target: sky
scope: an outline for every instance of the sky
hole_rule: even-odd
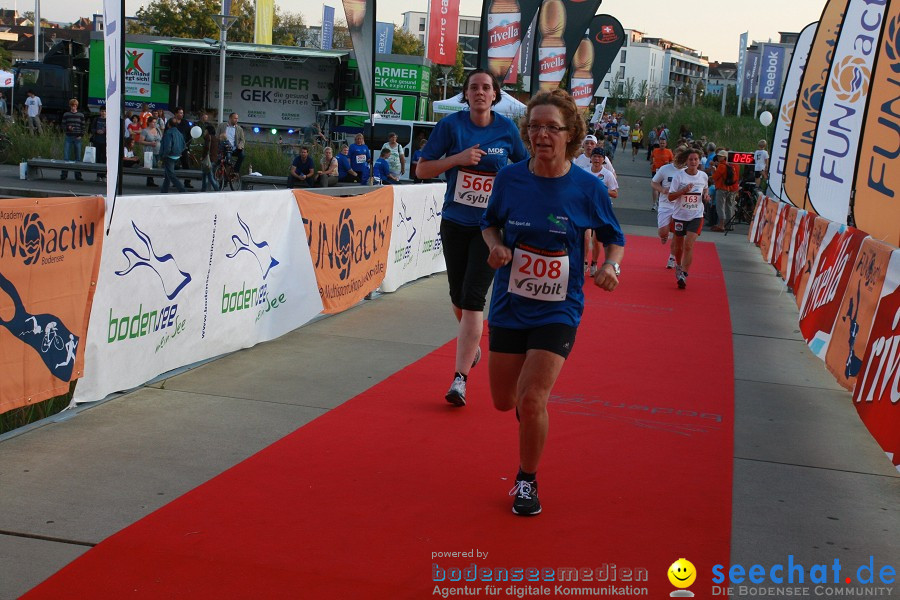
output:
[[[721,0],[695,0],[691,2],[672,2],[665,0],[603,0],[599,12],[613,15],[628,29],[636,29],[651,37],[661,37],[699,51],[712,61],[733,62],[737,60],[740,34],[747,31],[751,40],[778,41],[780,31],[799,32],[809,23],[818,20],[826,0],[745,0],[730,4]],[[41,16],[52,21],[71,22],[80,17],[102,12],[102,0],[41,0]],[[426,12],[429,0],[382,0],[378,4],[378,21],[389,21],[402,26],[402,13],[408,10]],[[322,1],[315,0],[276,0],[276,6],[284,12],[301,13],[308,25],[321,24]],[[0,8],[16,8],[21,12],[34,10],[34,0],[1,0]],[[481,0],[459,0],[462,15],[479,16],[482,4]],[[126,16],[132,16],[150,0],[125,0]],[[336,18],[343,19],[342,0],[325,0],[336,9]]]

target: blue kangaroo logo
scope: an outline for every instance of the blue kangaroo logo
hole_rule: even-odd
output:
[[[153,249],[151,238],[145,233],[132,221],[133,228],[137,236],[144,244],[144,248],[139,250],[129,247],[122,248],[122,253],[128,261],[127,267],[114,273],[122,278],[138,267],[147,267],[155,273],[160,281],[166,296],[169,300],[173,300],[179,293],[192,279],[190,274],[180,269],[171,254],[158,255]]]
[[[244,237],[237,235],[232,235],[231,239],[234,244],[234,251],[225,255],[229,258],[234,258],[239,252],[244,251],[249,252],[256,260],[258,264],[264,281],[271,270],[280,263],[272,256],[268,242],[264,241],[258,243],[253,239],[253,235],[249,227],[241,218],[237,213],[237,218],[240,225],[244,232]]]

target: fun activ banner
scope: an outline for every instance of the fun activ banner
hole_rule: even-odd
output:
[[[305,233],[295,199],[289,190],[263,192],[120,197],[117,218],[106,239],[88,339],[84,377],[77,387],[74,402],[99,400],[113,392],[133,388],[167,371],[275,338],[302,325],[321,312],[322,305],[317,291]]]
[[[748,241],[755,244],[758,243],[758,233],[764,217],[764,210],[767,204],[765,196],[763,199],[758,201],[754,209],[754,213],[751,225],[748,231]]]
[[[791,206],[785,203],[780,203],[780,209],[778,218],[775,225],[772,244],[768,262],[777,268],[777,264],[781,257],[783,250],[782,246],[784,238],[786,224]]]
[[[575,51],[570,68],[571,76],[569,90],[577,105],[586,111],[593,100],[596,92],[625,41],[625,32],[620,22],[614,17],[605,14],[594,16],[587,32]]]
[[[841,386],[852,391],[862,366],[862,359],[866,348],[878,301],[881,296],[882,289],[890,258],[896,248],[869,237],[865,239],[852,266],[852,270],[835,320],[830,342],[825,358],[826,366]]]
[[[459,12],[459,0],[430,0],[430,6],[428,18],[429,27],[428,38],[428,46],[426,55],[434,64],[452,66],[456,64],[458,40]]]
[[[804,300],[800,307],[800,330],[814,355],[824,360],[831,340],[832,330],[860,248],[868,235],[852,227],[847,227],[831,239],[822,249],[807,286]]]
[[[483,4],[480,26],[478,61],[479,67],[491,73],[500,81],[504,80],[513,63],[514,58],[522,46],[529,24],[533,23],[542,0],[485,0]],[[523,55],[522,60],[523,67],[530,66],[532,57]],[[530,49],[529,45],[525,45],[526,54]]]
[[[795,205],[802,204],[802,198],[792,200],[783,188],[786,153],[791,127],[794,117],[800,83],[805,68],[817,23],[812,23],[804,28],[798,37],[784,83],[782,95],[775,123],[768,182],[769,186],[769,193]]]
[[[766,199],[767,203],[765,208],[764,219],[761,228],[761,232],[759,240],[759,246],[762,258],[767,262],[771,262],[770,260],[776,224],[781,213],[784,203],[779,202],[771,199]]]
[[[84,374],[84,347],[96,285],[103,241],[104,201],[100,196],[79,198],[11,199],[0,201],[0,374],[0,413],[69,392],[70,383]]]
[[[538,23],[531,77],[531,96],[535,96],[539,91],[556,89],[564,79],[570,60],[589,27],[602,0],[544,0],[538,16]]]
[[[446,183],[409,186],[394,186],[393,212],[394,218],[390,245],[389,260],[385,277],[379,289],[384,292],[393,292],[404,284],[429,275],[446,270],[443,254],[440,233],[441,214]]]
[[[829,0],[823,10],[810,50],[803,76],[799,87],[798,98],[791,127],[786,154],[784,176],[784,190],[795,205],[800,206],[806,210],[814,212],[807,200],[806,192],[810,169],[813,146],[816,135],[824,91],[830,71],[835,48],[839,40],[843,18],[850,0]]]
[[[374,112],[374,74],[376,6],[376,0],[343,0],[343,6],[354,52],[357,62],[360,81],[370,114]]]
[[[326,313],[337,313],[353,306],[380,285],[385,276],[393,232],[393,186],[384,186],[370,193],[343,198],[337,203],[334,197],[298,190],[293,192],[299,205],[317,283],[317,289]]]
[[[898,88],[900,75],[900,2],[892,0],[886,15],[886,21],[869,89],[869,100],[860,147],[854,187],[855,192],[853,210],[856,225],[876,238],[894,245],[900,245],[900,169],[898,165],[898,132],[900,128],[900,109],[897,105]]]
[[[851,0],[841,27],[841,34],[834,52],[830,75],[824,88],[818,126],[814,140],[808,186],[808,199],[815,212],[838,223],[847,223],[861,130],[865,127],[864,116],[872,70],[879,43],[887,0]]]
[[[895,465],[900,469],[900,394],[900,369],[897,364],[900,353],[900,251],[895,250],[890,257],[874,319],[865,348],[862,367],[852,396],[858,413],[870,432]]]

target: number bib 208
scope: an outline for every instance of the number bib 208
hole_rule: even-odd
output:
[[[470,206],[474,206],[482,209],[486,208],[493,188],[493,182],[496,174],[466,170],[461,168],[458,170],[454,194],[454,201],[458,203]]]
[[[566,250],[554,251],[548,251],[526,246],[517,246],[514,251],[508,291],[514,294],[537,300],[548,301],[562,301],[566,299],[569,274],[569,258]]]

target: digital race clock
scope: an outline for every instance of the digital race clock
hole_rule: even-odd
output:
[[[728,163],[742,165],[755,164],[754,152],[744,152],[728,151]]]

